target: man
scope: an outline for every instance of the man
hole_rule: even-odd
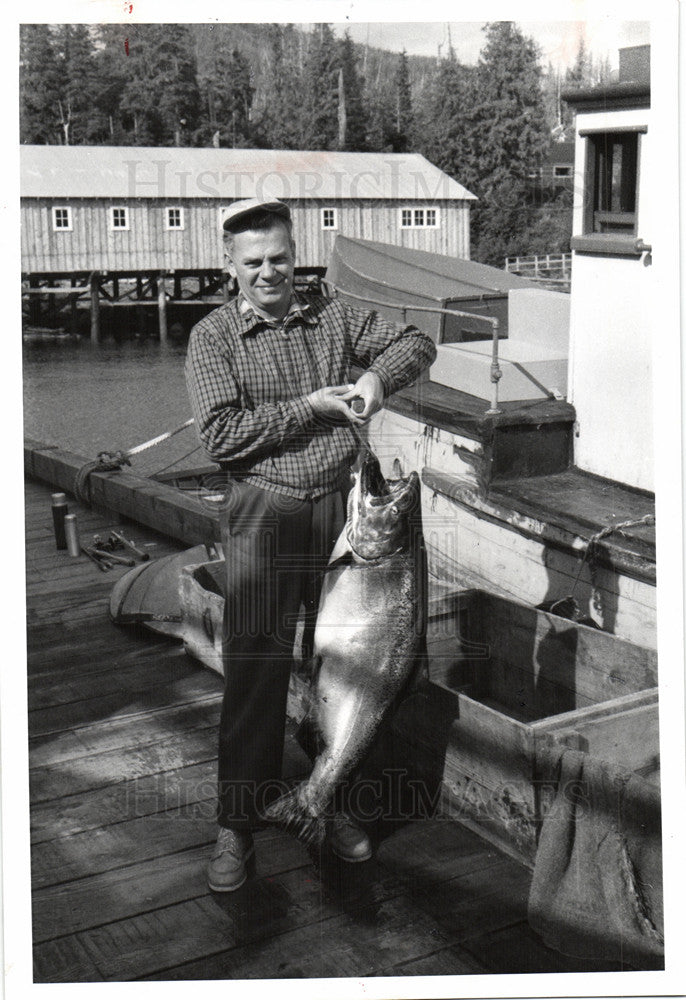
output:
[[[238,283],[238,296],[206,317],[191,330],[186,366],[187,385],[200,438],[209,455],[231,474],[221,529],[227,570],[223,650],[225,686],[219,729],[218,782],[218,840],[208,871],[208,883],[214,891],[233,891],[244,883],[254,848],[252,834],[269,799],[279,791],[288,687],[298,615],[304,605],[308,625],[303,640],[304,654],[310,649],[321,574],[345,520],[344,507],[351,464],[359,448],[358,432],[380,408],[386,396],[414,380],[436,355],[432,341],[414,328],[395,326],[372,314],[318,296],[302,301],[293,289],[295,253],[290,212],[285,203],[253,199],[232,203],[224,219],[224,241],[229,270]],[[371,844],[363,832],[342,811],[331,820],[329,838],[330,847],[341,859],[355,863],[371,857]],[[367,370],[352,384],[349,379],[353,363]]]

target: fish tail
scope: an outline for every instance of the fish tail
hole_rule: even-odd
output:
[[[278,798],[268,806],[264,812],[264,817],[271,822],[277,823],[309,845],[320,846],[324,840],[326,829],[324,816],[317,815],[308,810],[303,801],[302,791],[304,786],[302,784]]]

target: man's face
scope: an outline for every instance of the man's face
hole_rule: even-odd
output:
[[[286,227],[277,221],[271,229],[265,231],[249,230],[235,234],[229,267],[230,273],[237,278],[240,290],[253,305],[277,319],[283,318],[290,304],[294,272],[294,250]]]

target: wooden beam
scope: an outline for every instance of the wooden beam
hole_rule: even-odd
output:
[[[169,536],[189,546],[220,540],[218,512],[205,506],[200,500],[185,495],[178,489],[123,469],[115,472],[93,472],[90,478],[91,495],[94,507],[114,512]],[[90,459],[27,439],[24,446],[25,472],[28,478],[42,481],[73,495],[76,474]]]

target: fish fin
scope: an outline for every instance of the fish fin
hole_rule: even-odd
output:
[[[352,555],[352,552],[345,527],[339,535],[337,540],[331,552],[327,569],[330,568],[333,564],[350,559]]]
[[[278,798],[268,806],[264,812],[264,818],[281,826],[295,835],[306,844],[320,846],[324,841],[326,830],[325,819],[321,816],[316,816],[309,813],[303,804],[301,796],[302,783]]]

